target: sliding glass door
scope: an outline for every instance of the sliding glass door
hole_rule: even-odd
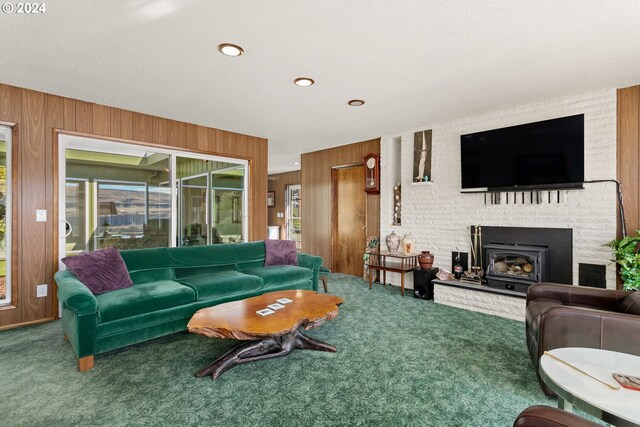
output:
[[[180,245],[184,246],[205,245],[209,243],[209,236],[207,232],[208,216],[207,208],[208,188],[208,179],[207,174],[197,176],[187,177],[179,180],[180,184],[179,190],[180,198],[180,226],[181,238],[179,241]]]
[[[65,251],[67,255],[80,253],[88,250],[89,238],[89,228],[90,222],[88,221],[89,195],[89,184],[88,180],[80,179],[70,179],[68,178],[65,183],[66,198],[65,199],[65,212],[66,216],[65,233],[66,240]]]
[[[246,236],[245,187],[245,172],[246,166],[229,162],[211,161],[189,157],[177,157],[176,164],[180,211],[179,244],[186,246],[223,243],[232,243],[245,241]]]
[[[183,153],[137,145],[66,135],[61,135],[59,139],[60,153],[60,182],[66,183],[59,187],[60,199],[65,201],[64,209],[60,209],[61,229],[60,257],[108,247],[124,249],[167,246],[197,245],[243,241],[246,236],[246,179],[248,162],[217,157]]]

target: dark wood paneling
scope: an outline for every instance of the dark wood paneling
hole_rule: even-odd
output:
[[[155,144],[168,145],[167,122],[168,122],[165,118],[153,117],[153,141]]]
[[[120,138],[122,134],[122,111],[117,108],[111,108],[111,137]]]
[[[320,256],[324,259],[326,265],[332,265],[331,247],[332,213],[331,167],[351,165],[363,163],[363,157],[368,153],[380,153],[380,139],[376,139],[304,154],[301,156],[302,186],[303,190],[302,217],[302,251]],[[379,236],[379,195],[367,195],[369,211],[378,211],[377,215],[370,216],[367,225],[367,235]]]
[[[45,244],[47,234],[46,229],[52,218],[47,222],[36,222],[36,209],[46,209],[47,178],[45,174],[45,162],[47,157],[45,151],[45,127],[46,97],[44,93],[27,90],[23,90],[22,97],[21,143],[16,147],[20,152],[22,165],[19,177],[21,185],[21,191],[18,197],[18,216],[16,220],[20,222],[18,229],[18,259],[14,259],[18,267],[18,275],[13,282],[13,286],[20,286],[21,296],[19,308],[23,321],[46,317],[47,305],[47,298],[36,298],[36,285],[47,283],[46,273],[49,261],[46,257],[48,252]],[[50,216],[52,211],[48,209]]]
[[[156,144],[169,148],[174,147],[183,149],[187,147],[187,123],[56,96],[0,84],[0,120],[16,124],[13,131],[13,250],[12,257],[14,265],[12,291],[16,308],[10,307],[0,308],[0,330],[13,326],[32,324],[47,320],[57,315],[53,274],[57,268],[57,221],[58,213],[56,185],[57,175],[57,153],[54,129]],[[193,132],[191,148],[200,152],[249,160],[250,167],[250,207],[249,240],[265,239],[267,232],[267,210],[266,206],[268,147],[266,139],[192,125],[188,126]],[[49,297],[35,298],[38,283],[49,283]],[[47,209],[48,221],[40,224],[35,221],[35,209]]]
[[[93,128],[92,133],[98,135],[108,136],[112,136],[111,131],[111,108],[104,106],[96,104],[92,104],[92,122]]]
[[[617,125],[617,178],[620,182],[623,193],[627,230],[627,234],[634,235],[636,230],[640,229],[640,100],[640,85],[618,90],[617,108],[618,112]],[[621,235],[621,230],[618,224],[618,235]]]
[[[8,85],[0,84],[0,120],[10,122],[17,123],[21,121],[22,107],[22,93],[20,89]]]
[[[367,201],[367,223],[366,236],[368,237],[375,236],[379,237],[380,233],[380,194],[367,194],[366,203]]]
[[[120,137],[124,139],[133,139],[133,113],[129,111],[125,110],[121,110],[121,126]]]
[[[46,95],[46,101],[45,124],[45,172],[44,176],[50,178],[46,180],[45,197],[45,206],[52,208],[48,211],[48,219],[53,225],[46,227],[45,242],[53,242],[54,244],[45,246],[46,253],[45,260],[54,260],[58,258],[58,228],[54,225],[57,224],[58,200],[55,193],[57,186],[58,177],[57,152],[57,142],[54,135],[53,129],[62,127],[64,124],[64,102],[63,98],[52,95]],[[53,317],[57,314],[53,312],[57,306],[57,295],[53,287],[54,280],[53,276],[56,270],[56,264],[52,262],[46,262],[45,282],[50,285],[47,299],[46,310],[46,317]]]
[[[208,139],[208,128],[201,126],[197,126],[196,133],[196,149],[199,151],[207,151],[209,146]],[[240,141],[241,144],[248,142],[244,141]],[[244,134],[242,137],[247,138]]]
[[[153,117],[149,115],[137,113],[133,113],[132,121],[133,123],[133,135],[132,139],[136,141],[149,142],[153,142]]]
[[[63,98],[64,120],[63,129],[76,129],[76,115],[75,100],[68,98]]]
[[[87,102],[76,100],[75,105],[76,109],[75,122],[76,127],[74,130],[85,133],[93,133],[93,108],[92,104]]]
[[[178,122],[173,120],[168,121],[167,129],[168,137],[167,144],[173,146],[182,148],[186,148],[186,124],[182,122]]]
[[[294,171],[269,175],[268,180],[268,191],[275,191],[275,207],[267,208],[268,216],[268,226],[280,226],[280,238],[283,239],[286,237],[285,228],[285,218],[277,218],[275,213],[286,213],[285,198],[286,190],[287,186],[301,184],[301,171]],[[302,204],[305,204],[304,195],[304,188],[301,191]],[[302,218],[302,222],[304,222],[304,218]],[[302,238],[304,241],[304,234]]]
[[[192,124],[187,124],[186,127],[186,137],[187,141],[186,143],[186,147],[193,150],[197,149],[197,126]]]

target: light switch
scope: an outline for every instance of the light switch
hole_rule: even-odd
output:
[[[44,209],[40,209],[36,210],[36,221],[39,222],[46,222],[47,220],[47,211]]]
[[[37,285],[37,294],[36,296],[37,298],[46,297],[48,293],[48,285],[46,284],[39,284],[41,285]]]

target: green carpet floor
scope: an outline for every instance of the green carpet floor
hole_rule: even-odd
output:
[[[173,425],[231,426],[400,425],[431,426],[511,426],[517,414],[526,407],[536,404],[555,406],[555,399],[549,399],[540,390],[526,347],[523,323],[440,305],[412,298],[410,292],[402,299],[399,289],[377,285],[371,291],[362,279],[333,273],[329,285],[330,292],[345,298],[338,317],[308,334],[336,345],[337,354],[299,350],[286,357],[243,365],[229,371],[216,381],[194,378],[193,373],[236,344],[234,340],[217,340],[194,334],[180,333],[139,345],[97,356],[95,369],[84,373],[77,372],[75,359],[69,344],[63,341],[60,321],[0,333],[0,409],[2,425],[77,426]]]

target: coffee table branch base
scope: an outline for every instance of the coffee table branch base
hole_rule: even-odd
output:
[[[317,340],[306,335],[299,330],[296,330],[291,333],[275,337],[267,337],[261,340],[248,342],[240,345],[230,350],[210,364],[195,373],[196,377],[200,378],[211,374],[213,380],[217,379],[221,374],[240,364],[250,362],[285,356],[292,352],[295,349],[301,349],[332,352],[336,352],[336,347],[330,344]]]

